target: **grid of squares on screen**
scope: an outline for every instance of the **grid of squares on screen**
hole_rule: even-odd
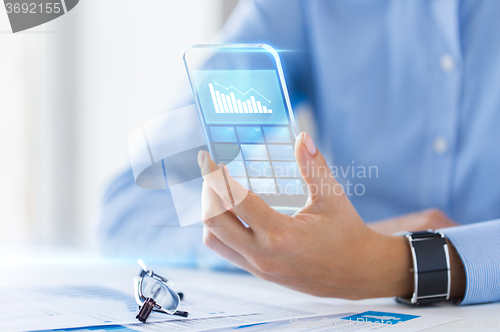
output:
[[[265,127],[243,126],[239,127],[217,126],[210,126],[210,132],[216,155],[218,160],[223,162],[227,165],[230,175],[247,189],[259,194],[304,194],[303,183],[295,159],[290,131],[288,127]],[[239,154],[235,157],[234,148],[239,147]]]

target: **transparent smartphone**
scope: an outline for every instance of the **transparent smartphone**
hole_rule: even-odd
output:
[[[261,197],[270,206],[283,212],[291,213],[304,206],[308,194],[294,157],[294,145],[297,134],[291,106],[278,53],[271,46],[264,44],[223,44],[219,45],[194,45],[185,52],[184,60],[200,118],[213,160],[227,164],[231,176],[245,187]]]

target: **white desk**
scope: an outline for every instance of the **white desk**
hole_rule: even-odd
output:
[[[12,253],[12,247],[10,255],[4,251],[0,256],[0,282],[2,286],[63,286],[95,284],[116,288],[130,294],[133,294],[132,283],[133,277],[137,275],[139,268],[135,261],[102,259],[97,255],[91,255],[74,252],[63,248],[48,251],[40,250],[33,250],[22,253]],[[500,327],[494,328],[486,328],[483,324],[494,319],[500,324],[500,303],[466,306],[458,306],[450,304],[446,304],[425,308],[414,308],[395,303],[394,299],[376,299],[357,301],[318,298],[296,292],[262,280],[247,274],[235,272],[228,273],[167,267],[161,266],[177,283],[186,285],[197,284],[201,281],[209,288],[228,295],[237,296],[244,293],[248,295],[248,289],[252,289],[252,293],[256,299],[263,297],[274,299],[292,294],[298,299],[303,299],[305,303],[315,301],[326,305],[356,305],[371,310],[388,311],[397,310],[406,312],[410,314],[429,313],[438,315],[459,317],[464,319],[466,326],[457,329],[471,331],[481,330],[488,331],[500,331]],[[453,331],[458,330],[449,325],[445,325],[432,329],[438,331]]]

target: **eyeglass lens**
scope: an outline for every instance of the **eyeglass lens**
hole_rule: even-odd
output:
[[[173,314],[179,306],[179,302],[180,300],[178,294],[173,291],[164,284],[156,280],[148,275],[145,275],[142,284],[142,293],[146,298],[150,298],[154,299],[157,304],[161,306],[161,309],[169,313]]]

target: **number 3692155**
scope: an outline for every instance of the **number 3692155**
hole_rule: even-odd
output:
[[[24,13],[29,14],[29,13],[33,14],[42,13],[50,14],[52,13],[56,14],[60,13],[62,9],[61,7],[61,3],[58,2],[54,3],[42,3],[38,4],[34,3],[6,3],[5,6],[8,14],[15,13]]]

